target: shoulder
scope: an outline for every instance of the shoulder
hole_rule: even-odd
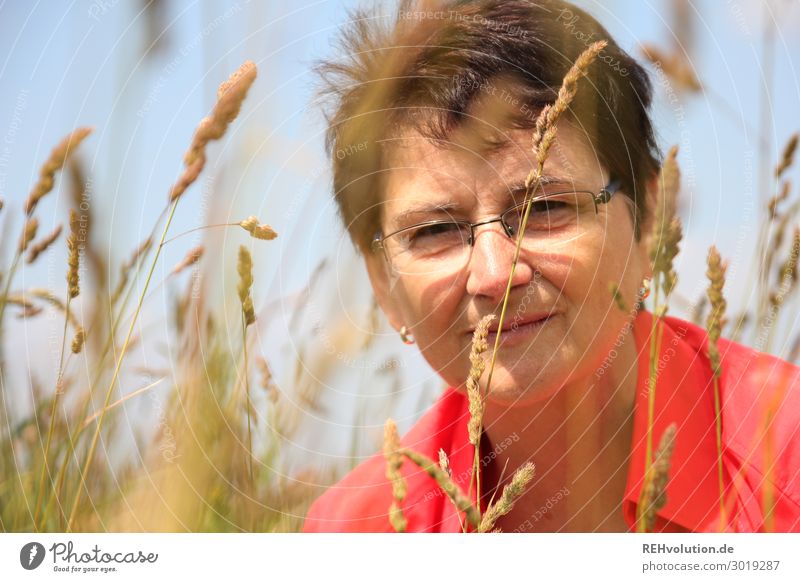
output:
[[[800,528],[800,367],[737,342],[720,339],[719,346],[722,366],[719,389],[722,418],[722,439],[732,478],[741,481],[736,485],[740,490],[747,489],[752,497],[760,500],[764,496],[766,488],[772,488],[778,506],[784,505],[783,515],[791,518],[779,532]],[[695,324],[674,318],[667,318],[667,324],[684,338],[689,349],[697,354],[698,361],[710,368],[708,357],[708,339],[706,331]],[[713,375],[709,374],[709,396],[714,396]]]
[[[337,483],[328,489],[313,503],[306,516],[303,528],[303,532],[392,532],[387,511],[392,501],[392,487],[385,474],[386,464],[382,452],[378,452],[355,468]],[[464,396],[448,387],[443,394],[401,440],[403,446],[411,448],[433,459],[437,458],[439,448],[449,448],[454,432],[460,423],[464,407]],[[407,462],[403,467],[404,478],[417,480],[424,478],[420,471],[413,471]],[[419,490],[419,483],[414,486],[409,480],[409,491]]]

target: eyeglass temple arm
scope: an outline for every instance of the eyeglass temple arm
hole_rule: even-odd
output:
[[[598,193],[594,198],[596,204],[604,204],[610,201],[611,197],[618,191],[621,186],[621,181],[617,179],[611,182]]]

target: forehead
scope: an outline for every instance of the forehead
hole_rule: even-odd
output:
[[[477,210],[494,211],[504,207],[513,196],[512,186],[522,182],[536,163],[536,156],[531,150],[532,131],[527,129],[514,129],[505,134],[506,140],[498,147],[488,148],[467,137],[445,143],[432,141],[415,131],[410,130],[384,142],[384,163],[385,175],[381,210],[384,220],[418,205],[457,207],[468,213]],[[572,124],[562,121],[544,166],[544,174],[557,180],[593,188],[604,186],[607,176],[586,134]]]

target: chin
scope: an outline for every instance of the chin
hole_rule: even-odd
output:
[[[523,407],[539,404],[553,397],[564,385],[563,380],[556,380],[550,370],[546,373],[539,373],[542,371],[516,371],[512,373],[506,369],[497,367],[492,378],[492,384],[488,398],[493,404],[506,407]],[[555,365],[551,370],[555,371]]]

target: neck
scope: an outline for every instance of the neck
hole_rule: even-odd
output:
[[[618,529],[621,524],[620,506],[624,492],[632,434],[633,410],[637,376],[635,342],[629,341],[618,352],[618,358],[601,378],[592,377],[564,386],[546,401],[524,407],[506,407],[487,401],[484,417],[484,459],[490,460],[482,469],[482,492],[487,500],[497,488],[496,499],[515,471],[526,462],[534,462],[537,473],[525,493],[505,519],[502,530],[507,531],[527,522],[530,531],[584,531]],[[529,518],[538,516],[535,522]]]

